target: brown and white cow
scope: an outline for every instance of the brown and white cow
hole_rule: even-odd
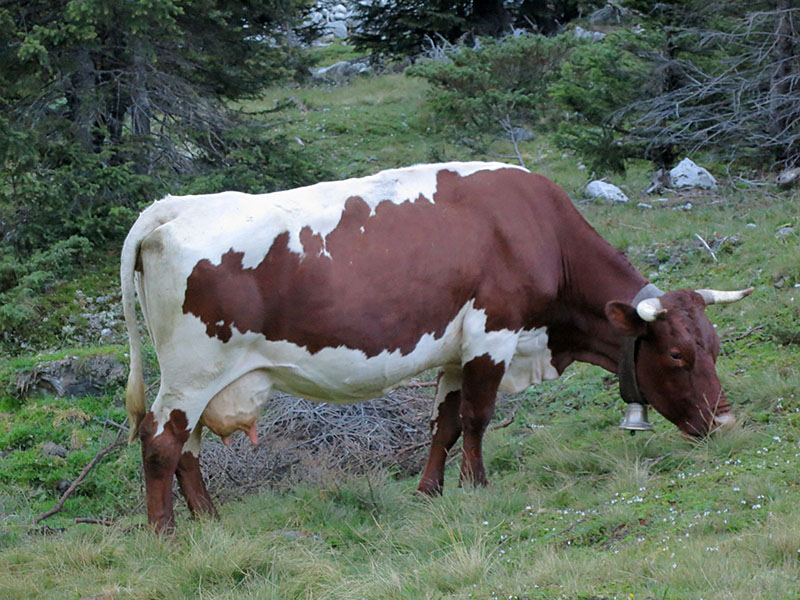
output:
[[[273,388],[319,401],[350,402],[376,397],[400,382],[429,368],[441,369],[431,422],[432,446],[418,489],[427,495],[441,492],[447,454],[459,436],[463,436],[462,480],[487,483],[481,453],[482,436],[492,414],[498,388],[517,392],[545,379],[556,379],[573,360],[589,362],[616,373],[624,338],[638,337],[636,373],[639,389],[653,407],[687,434],[704,435],[717,424],[733,420],[714,368],[720,341],[703,311],[707,303],[736,300],[750,292],[674,291],[662,294],[584,221],[562,189],[543,177],[504,164],[475,162],[422,165],[259,196],[232,192],[201,196],[167,197],[143,211],[125,241],[121,259],[122,301],[132,349],[127,404],[133,436],[141,437],[149,522],[160,530],[174,527],[171,488],[174,474],[193,514],[216,512],[201,478],[198,460],[202,425],[223,437],[243,429],[254,442],[257,414]],[[162,372],[160,390],[150,410],[146,410],[134,289],[137,293]]]

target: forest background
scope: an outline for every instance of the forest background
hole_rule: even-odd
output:
[[[66,277],[96,250],[117,246],[141,207],[165,193],[213,192],[225,189],[264,192],[353,175],[310,146],[299,146],[281,130],[286,103],[254,113],[242,108],[242,101],[258,97],[268,85],[307,81],[311,64],[320,58],[312,44],[325,26],[310,19],[311,1],[122,0],[3,1],[0,8],[0,346],[12,354],[34,342],[20,335],[42,312],[36,297],[57,278]],[[678,155],[700,150],[729,167],[763,174],[800,163],[800,58],[798,54],[797,9],[790,0],[707,2],[698,1],[601,3],[572,0],[546,2],[489,0],[404,2],[390,0],[355,4],[351,43],[384,71],[412,64],[407,73],[428,80],[437,133],[459,152],[431,152],[430,158],[486,155],[487,143],[499,135],[552,133],[553,143],[584,161],[598,176],[623,171],[632,160],[645,159],[659,168],[670,168]],[[574,22],[599,11],[606,11],[598,41],[576,35]]]

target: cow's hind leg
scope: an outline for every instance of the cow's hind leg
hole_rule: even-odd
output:
[[[142,444],[142,450],[148,520],[157,532],[170,532],[174,530],[174,516],[172,498],[172,489],[173,479],[179,464],[184,445],[189,437],[187,415],[181,410],[176,409],[171,411],[163,430],[156,435],[158,428],[152,411],[147,413],[140,425],[140,437]]]
[[[443,488],[445,463],[450,450],[457,440],[461,433],[460,405],[461,401],[461,375],[459,370],[441,371],[437,384],[436,398],[430,422],[432,438],[428,459],[417,489],[418,493],[430,496],[440,494]]]
[[[176,474],[181,492],[193,517],[204,516],[217,518],[218,514],[205,485],[200,468],[199,458],[201,446],[202,425],[198,423],[192,431],[188,440],[185,445],[177,466]]]
[[[488,484],[482,458],[482,441],[485,430],[493,415],[497,391],[505,370],[503,363],[496,364],[487,353],[471,360],[464,365],[460,408],[463,433],[463,452],[460,478],[462,483],[470,483],[483,486]]]

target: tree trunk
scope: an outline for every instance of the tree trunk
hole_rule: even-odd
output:
[[[147,84],[148,76],[148,59],[143,39],[137,39],[133,44],[133,57],[132,80],[130,95],[131,131],[137,138],[137,147],[135,153],[134,169],[137,174],[148,174],[152,168],[151,155],[147,148],[151,131],[150,123],[151,115],[151,108]]]
[[[503,34],[508,28],[511,22],[510,16],[504,5],[503,0],[474,0],[473,5],[473,19],[476,25],[477,33],[497,37]]]
[[[800,58],[797,54],[798,46],[798,30],[793,21],[794,14],[791,10],[794,0],[777,0],[776,5],[777,20],[774,63],[776,67],[771,79],[770,92],[771,132],[777,142],[776,160],[783,162],[797,154],[800,141],[792,139],[791,135],[787,135],[787,130],[800,119],[797,97],[800,92]],[[790,142],[785,145],[779,142],[784,138]]]
[[[87,153],[93,150],[92,130],[97,116],[97,111],[95,93],[95,67],[88,50],[82,49],[76,51],[74,58],[75,62],[74,70],[65,83],[65,94],[69,108],[68,118],[72,121],[75,138]]]

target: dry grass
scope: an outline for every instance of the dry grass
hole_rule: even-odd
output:
[[[342,405],[313,402],[280,393],[271,399],[257,426],[260,443],[254,447],[244,434],[236,434],[230,446],[224,445],[218,438],[210,436],[204,441],[201,462],[211,493],[222,499],[236,498],[267,486],[283,486],[299,482],[318,482],[330,477],[331,472],[362,473],[376,466],[397,469],[402,475],[418,471],[424,459],[424,448],[430,436],[428,425],[432,403],[433,388],[416,382],[406,387],[392,391],[384,397],[366,402]]]

